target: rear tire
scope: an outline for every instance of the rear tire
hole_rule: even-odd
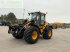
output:
[[[44,39],[51,39],[52,35],[52,28],[48,28],[46,29],[45,30],[43,36]]]
[[[27,43],[33,44],[37,42],[39,37],[39,32],[37,28],[32,26],[31,27],[25,30],[24,34],[24,38]],[[33,32],[35,32],[35,35],[33,35]],[[34,36],[34,37],[33,38],[33,36]]]

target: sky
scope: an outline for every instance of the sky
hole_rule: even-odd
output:
[[[24,3],[23,5],[23,0],[0,0],[0,15],[3,14],[3,15],[6,14],[6,15],[11,12],[12,12],[17,16],[15,17],[19,19],[23,18],[23,7]]]
[[[46,21],[51,23],[52,22],[59,22],[70,23],[70,0],[0,0],[0,15],[3,14],[8,14],[10,12],[15,12],[13,13],[17,16],[16,17],[20,19],[21,18],[23,18],[23,14],[25,14],[24,18],[25,16],[25,18],[28,17],[27,13],[29,12],[40,11],[46,13],[47,11],[46,20]],[[25,10],[26,11],[23,10],[24,8]],[[23,11],[24,11],[24,12],[23,13]]]

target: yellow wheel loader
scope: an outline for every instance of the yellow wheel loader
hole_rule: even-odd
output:
[[[12,25],[14,26],[10,25],[9,28],[8,33],[11,33],[13,36],[14,37],[17,39],[25,38],[23,39],[28,43],[33,44],[37,42],[39,38],[39,37],[41,34],[43,38],[46,39],[51,39],[52,35],[52,25],[51,27],[48,23],[47,24],[45,20],[46,18],[45,19],[46,14],[41,12],[30,12],[32,13],[27,13],[31,16],[30,19],[31,17],[30,22],[28,19],[24,20],[23,24],[21,25]]]

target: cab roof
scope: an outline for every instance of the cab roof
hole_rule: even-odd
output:
[[[38,11],[40,12],[32,12],[28,14],[36,14],[34,13],[39,14],[47,15],[45,13]]]

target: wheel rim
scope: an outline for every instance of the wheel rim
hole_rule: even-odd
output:
[[[38,34],[35,30],[32,34],[32,39],[35,40],[37,39]]]
[[[52,31],[50,29],[48,32],[48,36],[51,37],[52,33]]]

